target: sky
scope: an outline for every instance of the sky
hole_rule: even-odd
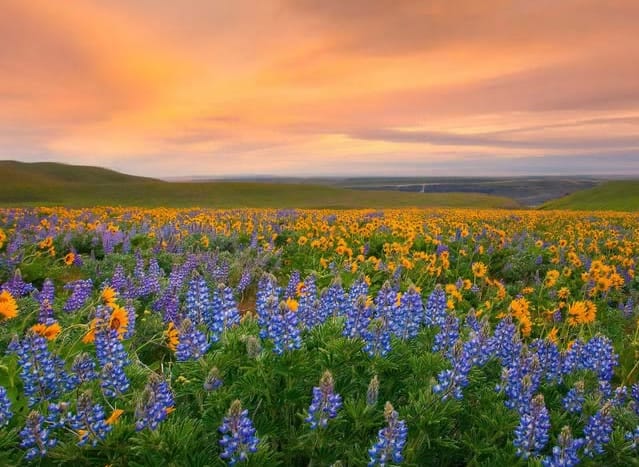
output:
[[[135,174],[159,177],[265,175],[412,175],[639,174],[639,2],[635,0],[434,0],[230,0],[73,0],[0,0],[0,159],[97,165]]]

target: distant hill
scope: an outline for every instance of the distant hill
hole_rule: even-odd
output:
[[[639,211],[639,180],[628,180],[624,181],[609,181],[590,189],[578,191],[564,197],[545,203],[541,209],[561,209],[584,210],[607,210],[630,211]]]
[[[249,182],[218,182],[174,183],[134,176],[96,167],[77,166],[54,163],[24,163],[9,161],[0,161],[0,205],[10,206],[57,205],[73,207],[83,207],[111,205],[154,207],[215,207],[224,208],[247,207],[298,208],[342,208],[425,207],[430,206],[492,208],[516,208],[521,207],[517,202],[507,198],[474,193],[429,193],[425,194],[381,191],[346,190],[342,188],[309,184],[292,184]]]
[[[71,165],[52,162],[43,162],[27,163],[15,161],[0,161],[0,181],[7,183],[15,182],[17,185],[38,183],[55,184],[77,183],[98,184],[160,181],[155,179],[124,174],[116,171],[99,167],[89,166]]]
[[[340,181],[336,186],[355,189],[379,189],[408,192],[439,193],[459,192],[468,193],[479,193],[510,198],[526,206],[533,207],[539,206],[546,202],[577,191],[594,187],[605,180],[599,178],[584,176],[528,176],[502,177],[435,177],[409,178],[367,179],[363,178]]]

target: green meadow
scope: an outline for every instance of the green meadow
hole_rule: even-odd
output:
[[[429,194],[377,191],[351,190],[321,185],[248,182],[169,182],[127,175],[101,168],[48,163],[27,164],[9,161],[0,162],[0,205],[11,206],[52,205],[63,205],[69,207],[86,207],[102,205],[115,205],[149,207],[189,207],[236,208],[245,207],[268,208],[333,208],[338,209],[361,208],[425,207],[519,208],[520,204],[511,199],[475,193],[437,193]]]

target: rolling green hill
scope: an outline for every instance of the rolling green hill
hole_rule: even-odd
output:
[[[519,204],[511,199],[474,193],[440,193],[426,194],[378,191],[359,191],[319,185],[243,182],[172,183],[127,175],[101,168],[69,165],[54,163],[39,163],[29,164],[3,160],[0,164],[0,205],[10,206],[57,205],[73,207],[87,207],[99,205],[113,205],[155,207],[216,207],[223,208],[246,207],[300,208],[417,207],[435,206],[489,208],[519,208]]]
[[[3,182],[14,182],[19,185],[43,183],[50,184],[73,183],[96,184],[122,183],[152,181],[157,181],[154,179],[134,176],[99,167],[72,165],[50,162],[27,163],[14,161],[0,161],[0,177]]]
[[[578,191],[569,195],[549,202],[543,205],[541,209],[561,209],[584,210],[606,210],[629,211],[639,211],[639,180],[628,180],[624,181],[609,181],[590,189]]]

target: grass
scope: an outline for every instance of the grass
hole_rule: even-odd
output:
[[[380,191],[350,190],[322,185],[240,182],[172,183],[157,180],[131,176],[108,170],[94,167],[71,166],[53,163],[26,164],[3,160],[0,164],[0,205],[10,206],[59,205],[70,207],[87,207],[101,205],[113,205],[151,207],[206,207],[227,208],[246,207],[267,208],[360,208],[429,207],[521,208],[517,202],[508,198],[472,193],[434,193],[426,194]]]
[[[624,181],[610,181],[593,188],[576,192],[564,197],[546,203],[541,207],[544,209],[598,210],[633,211],[639,211],[639,180],[628,180]]]

